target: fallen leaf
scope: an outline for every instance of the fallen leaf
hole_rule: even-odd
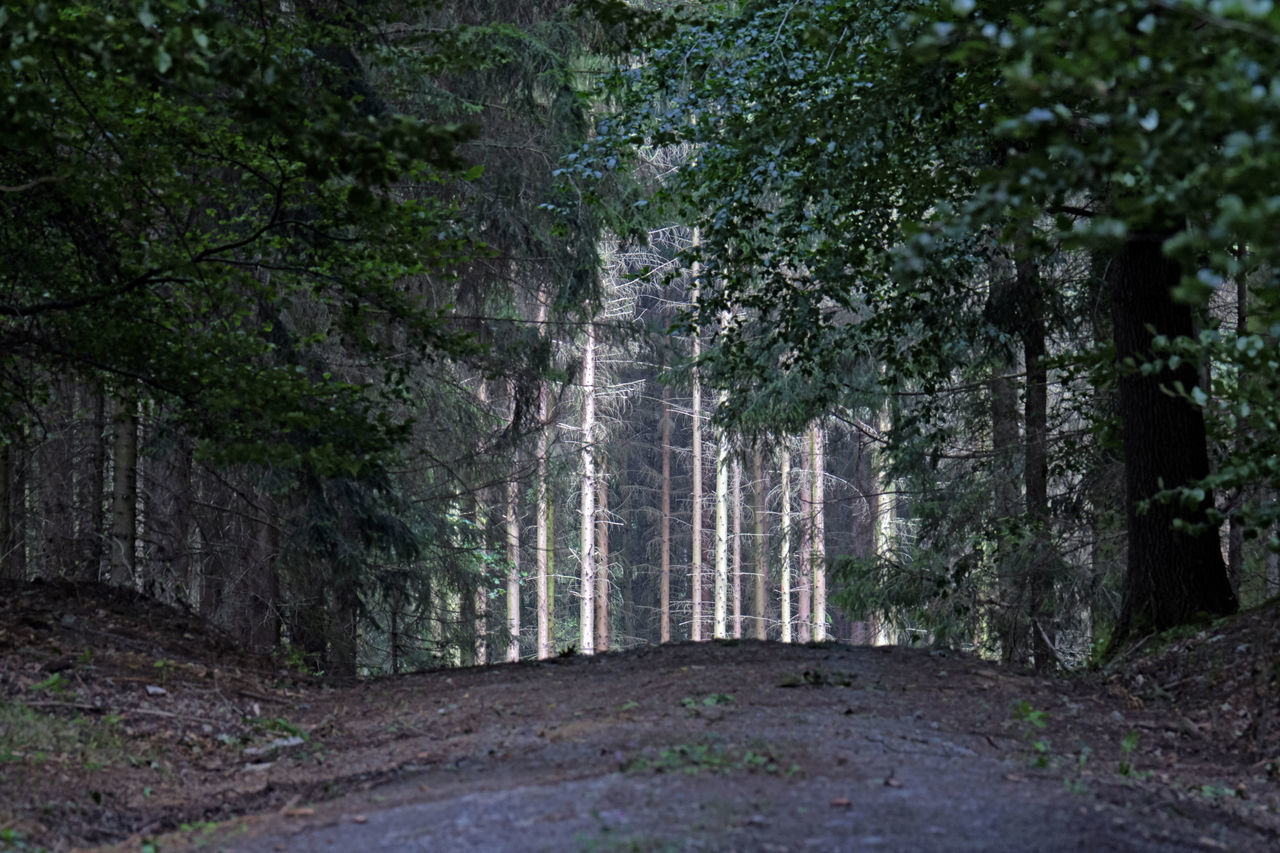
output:
[[[831,799],[830,805],[834,807],[847,807],[851,806],[851,802],[849,798],[843,797]]]
[[[316,812],[314,808],[310,807],[293,807],[283,810],[282,815],[290,817],[300,817],[313,816]]]
[[[431,790],[430,786],[425,784],[419,786],[419,790],[424,792],[429,791]]]
[[[362,815],[356,815],[351,818],[352,822],[359,824],[365,824],[368,820],[367,816],[360,814]]]
[[[900,788],[904,787],[902,782],[892,777],[884,779],[884,785],[889,787],[896,788]]]
[[[1014,773],[1009,773],[1004,777],[1007,781],[1018,782],[1024,781],[1024,777]]]

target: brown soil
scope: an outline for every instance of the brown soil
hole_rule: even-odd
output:
[[[1274,725],[1280,610],[1271,606],[1204,630],[1148,639],[1103,672],[1071,679],[1046,679],[947,651],[744,643],[704,643],[326,685],[245,655],[194,616],[102,586],[10,583],[0,595],[0,849],[62,849],[117,844],[123,849],[356,850],[844,850],[873,848],[927,850],[1273,850],[1280,844],[1280,726]]]

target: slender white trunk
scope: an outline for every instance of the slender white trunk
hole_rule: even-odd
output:
[[[713,634],[716,639],[727,638],[727,612],[729,545],[728,536],[729,442],[727,432],[718,428],[716,471],[716,541],[714,591],[714,613]],[[721,391],[721,400],[726,400],[727,392]]]
[[[791,515],[791,450],[788,442],[784,439],[782,446],[781,475],[780,586],[781,608],[781,641],[785,643],[792,642],[790,545],[792,520]]]
[[[602,459],[597,477],[596,526],[596,546],[597,550],[595,596],[595,651],[600,652],[608,651],[610,646],[609,599],[610,572],[609,568],[608,481],[606,474],[607,459]]]
[[[583,397],[581,426],[580,551],[580,652],[585,655],[594,654],[595,561],[594,554],[596,476],[593,445],[595,429],[595,330],[593,322],[588,322],[586,343],[583,356]]]
[[[549,584],[551,510],[548,485],[549,469],[548,461],[552,426],[549,410],[549,391],[546,380],[541,380],[539,390],[538,414],[539,424],[536,452],[536,489],[535,526],[537,653],[539,659],[549,658],[552,654]],[[544,329],[547,318],[546,301],[541,299],[538,312],[538,322]]]
[[[670,642],[670,564],[671,536],[670,532],[671,514],[671,439],[672,425],[668,386],[663,385],[662,392],[661,456],[662,462],[660,549],[660,643]]]
[[[733,637],[742,638],[742,503],[742,470],[740,460],[735,457],[732,463],[732,505],[733,510],[732,533],[732,592],[733,596],[732,615]]]
[[[518,464],[513,452],[512,466],[506,485],[505,525],[507,552],[506,602],[507,608],[507,624],[510,637],[506,656],[508,661],[515,662],[520,659],[520,538]],[[512,382],[513,418],[515,389]]]
[[[755,638],[761,640],[767,639],[766,609],[767,587],[767,560],[768,546],[766,529],[765,508],[768,483],[763,471],[763,450],[758,442],[753,457],[753,501],[755,579],[753,607],[753,614],[755,621]]]
[[[824,453],[824,435],[820,424],[816,423],[810,429],[810,453],[812,461],[812,475],[813,531],[812,536],[813,620],[813,639],[819,643],[827,639],[827,597],[825,567]]]
[[[703,496],[702,465],[701,394],[699,371],[695,367],[693,371],[692,406],[692,511],[691,526],[692,530],[691,567],[691,629],[690,636],[693,641],[702,641],[702,506]],[[693,342],[693,358],[696,363],[701,353],[700,341],[695,330]]]

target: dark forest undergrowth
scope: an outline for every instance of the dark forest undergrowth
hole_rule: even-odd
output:
[[[1277,721],[1280,608],[1274,603],[1230,620],[1144,639],[1100,671],[1063,678],[1039,677],[952,652],[729,641],[335,683],[282,669],[271,660],[244,654],[195,616],[107,587],[37,583],[0,588],[0,849],[56,849],[116,845],[124,849],[395,849],[411,837],[469,849],[855,849],[875,843],[929,849],[1269,849],[1280,843],[1280,725]]]

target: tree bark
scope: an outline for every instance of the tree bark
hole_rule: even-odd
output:
[[[113,411],[113,480],[111,544],[111,578],[114,585],[132,587],[136,584],[136,554],[137,450],[138,430],[136,404],[128,397],[116,396]]]
[[[812,461],[812,476],[811,497],[813,505],[812,544],[812,572],[813,600],[812,617],[814,642],[824,642],[827,638],[827,596],[825,566],[825,507],[824,486],[825,450],[823,429],[816,421],[810,429],[810,453]]]
[[[715,542],[716,540],[714,587],[713,637],[724,640],[728,635],[727,615],[729,546],[728,535],[729,465],[728,437],[724,429],[717,429]],[[725,395],[722,391],[722,401]]]
[[[580,535],[580,652],[585,655],[594,654],[595,562],[594,534],[595,530],[595,502],[596,480],[594,452],[595,422],[595,323],[588,321],[586,332],[587,336],[583,357],[583,398],[581,422]]]
[[[1031,560],[1028,582],[1028,598],[1030,621],[1032,628],[1031,644],[1035,669],[1040,672],[1050,670],[1057,656],[1050,643],[1054,610],[1052,556],[1048,540],[1050,515],[1047,486],[1048,468],[1047,445],[1048,438],[1047,373],[1045,362],[1047,351],[1042,299],[1042,286],[1038,266],[1029,260],[1019,259],[1016,263],[1017,293],[1020,300],[1020,326],[1027,377],[1024,417],[1026,440],[1024,466],[1027,514],[1031,537]]]
[[[742,591],[742,472],[740,460],[735,456],[732,463],[732,484],[731,489],[732,511],[732,632],[735,639],[741,638],[743,632]]]
[[[671,443],[672,422],[670,402],[670,388],[664,384],[662,390],[661,457],[661,479],[660,564],[660,628],[659,633],[660,643],[666,643],[671,641],[670,622],[671,507]]]
[[[509,637],[506,659],[510,662],[517,662],[520,658],[520,536],[518,462],[513,458],[511,470],[506,485],[505,522],[507,567],[506,582],[507,625]]]
[[[595,591],[595,651],[600,652],[608,651],[610,647],[610,626],[609,611],[610,577],[609,565],[610,553],[608,511],[609,506],[608,493],[608,484],[603,461],[597,480],[596,534],[597,562],[597,569]]]
[[[1118,383],[1119,409],[1123,435],[1129,552],[1115,643],[1151,630],[1161,630],[1193,620],[1198,613],[1220,615],[1235,612],[1239,605],[1228,578],[1215,531],[1210,531],[1205,510],[1214,504],[1211,493],[1188,509],[1151,499],[1163,489],[1175,489],[1205,477],[1209,471],[1205,426],[1201,411],[1173,390],[1179,384],[1188,391],[1199,383],[1196,367],[1189,363],[1144,375],[1138,367],[1150,361],[1153,333],[1170,337],[1191,336],[1194,332],[1191,308],[1175,302],[1171,291],[1180,283],[1180,266],[1163,254],[1163,236],[1133,235],[1113,260],[1107,277],[1111,286],[1114,337],[1121,372]],[[1199,530],[1175,529],[1175,519],[1198,526]]]
[[[702,640],[702,611],[703,607],[702,590],[703,575],[702,558],[702,522],[703,482],[701,390],[699,374],[696,366],[693,370],[692,407],[692,478],[691,545],[691,618],[690,639],[696,642]],[[695,365],[700,356],[700,340],[695,330],[693,341],[693,358]]]
[[[766,622],[768,566],[767,561],[768,548],[765,511],[766,498],[768,483],[763,470],[763,451],[761,445],[757,443],[753,456],[753,504],[755,577],[753,607],[753,615],[755,622],[755,638],[759,640],[767,640],[767,626]]]
[[[807,643],[811,641],[812,593],[813,521],[812,466],[811,447],[806,435],[801,435],[801,465],[799,491],[800,511],[800,540],[796,580],[797,590],[797,614],[796,631],[798,643]]]
[[[792,643],[792,619],[790,550],[792,521],[791,512],[791,450],[788,442],[785,438],[782,442],[780,484],[781,494],[780,549],[780,591],[781,607],[780,611],[781,631],[781,642]]]

